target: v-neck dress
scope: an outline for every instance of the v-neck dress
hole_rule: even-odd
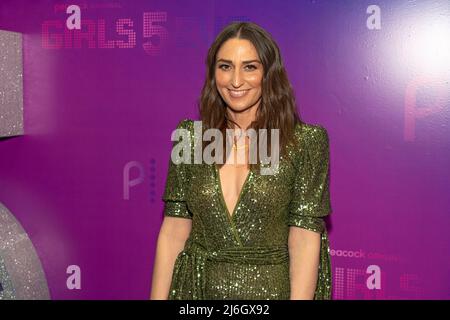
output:
[[[169,295],[168,299],[187,300],[237,300],[290,299],[290,287],[288,238],[290,226],[307,229],[321,234],[320,258],[315,299],[331,299],[331,272],[329,240],[325,223],[323,218],[332,212],[329,188],[329,139],[326,129],[320,125],[298,124],[295,129],[295,137],[299,143],[297,148],[289,150],[289,158],[280,157],[278,172],[271,175],[262,175],[259,170],[250,170],[240,192],[233,214],[230,216],[223,196],[217,164],[194,163],[194,120],[184,119],[178,123],[177,129],[184,129],[191,142],[191,164],[185,163],[176,164],[170,160],[163,199],[165,216],[192,219],[192,229],[184,247],[175,260]]]

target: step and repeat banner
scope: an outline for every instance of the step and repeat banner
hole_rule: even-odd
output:
[[[326,0],[304,1],[188,1],[24,1],[0,2],[0,217],[0,299],[149,299],[156,242],[163,215],[162,197],[172,145],[170,134],[181,119],[198,119],[198,101],[205,76],[205,61],[208,49],[219,32],[232,21],[249,21],[258,24],[271,34],[279,46],[303,122],[325,126],[330,138],[330,186],[332,213],[327,221],[331,247],[334,299],[450,299],[450,122],[450,6],[448,1],[342,1]]]

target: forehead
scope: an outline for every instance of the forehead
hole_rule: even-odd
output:
[[[258,55],[257,51],[253,44],[249,40],[241,39],[230,39],[223,43],[219,50],[217,54],[217,59],[240,60],[244,60],[257,59]]]

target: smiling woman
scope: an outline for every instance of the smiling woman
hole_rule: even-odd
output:
[[[222,162],[194,164],[193,158],[187,164],[170,161],[164,196],[164,219],[158,239],[151,299],[331,299],[331,272],[328,237],[323,217],[331,212],[329,188],[329,141],[326,129],[318,125],[309,125],[301,121],[297,113],[293,91],[282,63],[279,48],[267,32],[253,22],[231,23],[217,37],[208,52],[206,78],[200,100],[200,111],[203,133],[209,129],[218,129],[226,138],[221,140],[225,146],[227,139],[226,130],[278,130],[280,154],[278,168],[273,174],[263,175],[257,170],[266,166],[259,155],[256,163],[247,162],[242,165],[230,164],[228,160],[241,148],[248,160],[248,142],[246,134],[234,140],[235,149],[224,154]],[[186,130],[192,141],[196,141],[193,119],[179,121],[177,128]],[[194,156],[195,143],[190,143],[189,158]],[[275,146],[268,143],[268,153],[275,152]],[[203,140],[203,151],[209,145]]]

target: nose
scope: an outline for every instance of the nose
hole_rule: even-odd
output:
[[[240,72],[240,70],[236,69],[234,69],[232,79],[232,86],[237,89],[238,88],[241,86],[242,86],[241,79],[242,78]]]

